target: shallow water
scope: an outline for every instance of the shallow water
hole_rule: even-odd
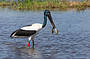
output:
[[[47,59],[45,58],[50,59],[90,59],[90,10],[86,9],[88,10],[78,12],[74,10],[68,11],[51,11],[54,22],[59,31],[59,34],[57,35],[51,34],[51,30],[52,26],[51,27],[49,20],[47,24],[47,25],[44,29],[40,31],[38,35],[36,35],[35,40],[35,49],[31,48],[27,48],[28,40],[27,38],[16,38],[12,39],[9,37],[11,33],[17,29],[18,29],[23,26],[31,24],[37,22],[42,23],[43,19],[43,11],[18,11],[12,10],[5,8],[4,9],[0,8],[0,59]]]

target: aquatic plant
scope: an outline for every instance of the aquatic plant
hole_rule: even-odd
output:
[[[82,1],[84,2],[79,2],[77,6],[75,7],[79,10],[87,9],[86,8],[87,6],[86,1]]]

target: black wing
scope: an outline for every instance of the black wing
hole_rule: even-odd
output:
[[[35,34],[37,31],[33,30],[25,30],[19,29],[15,31],[9,36],[13,38],[14,37],[30,37],[30,36]]]

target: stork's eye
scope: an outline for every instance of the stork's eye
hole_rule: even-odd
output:
[[[49,13],[46,14],[49,15]]]
[[[46,13],[46,16],[50,15],[48,14],[50,13]]]

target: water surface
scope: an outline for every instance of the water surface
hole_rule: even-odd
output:
[[[4,9],[0,8],[0,59],[47,59],[45,58],[50,59],[90,59],[90,25],[89,27],[90,23],[90,10],[86,9],[88,10],[78,12],[74,10],[66,11],[51,11],[52,16],[55,24],[59,31],[59,34],[57,35],[53,35],[52,36],[51,31],[52,25],[51,27],[49,20],[47,24],[47,25],[44,29],[40,31],[38,35],[36,35],[35,40],[35,49],[31,48],[29,50],[28,46],[27,48],[28,40],[27,38],[16,38],[12,39],[9,37],[11,33],[17,29],[21,28],[20,27],[34,23],[43,23],[43,11],[18,11],[12,10],[5,8]]]

